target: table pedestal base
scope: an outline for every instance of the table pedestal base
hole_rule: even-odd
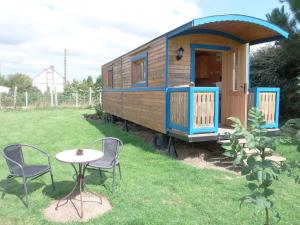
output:
[[[84,179],[84,173],[87,165],[79,164],[79,168],[78,173],[76,167],[72,164],[71,164],[73,167],[76,173],[76,182],[71,192],[57,202],[55,209],[56,210],[60,207],[66,204],[70,201],[72,204],[77,213],[80,218],[83,218],[83,202],[93,202],[102,204],[102,200],[101,196],[94,192],[88,190],[85,184]],[[83,191],[88,194],[96,196],[101,201],[91,201],[83,200],[82,195]],[[80,213],[74,202],[75,201],[80,201]],[[80,199],[75,198],[78,194],[80,198]],[[59,203],[64,202],[61,204]]]

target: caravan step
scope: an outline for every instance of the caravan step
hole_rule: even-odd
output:
[[[245,145],[247,142],[245,138],[241,138],[240,140],[239,138],[239,143]],[[221,140],[217,142],[221,144],[229,143],[231,141],[229,140]]]

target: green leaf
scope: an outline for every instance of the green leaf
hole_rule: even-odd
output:
[[[247,185],[249,189],[253,191],[257,189],[258,187],[258,185],[254,183],[248,183],[248,185]]]
[[[262,196],[258,196],[253,203],[262,208],[270,208],[272,205],[271,201]]]
[[[247,162],[248,166],[252,168],[252,166],[253,168],[256,162],[255,156],[251,155],[253,156],[249,156],[247,160]]]
[[[248,166],[246,166],[242,169],[241,173],[242,175],[246,175],[250,173],[251,172],[251,168]]]
[[[274,190],[270,189],[266,189],[263,193],[264,196],[268,197],[274,194]]]
[[[232,143],[226,143],[220,146],[222,147],[222,148],[226,150],[232,150],[233,148],[231,144]]]

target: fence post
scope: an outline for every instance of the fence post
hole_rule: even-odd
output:
[[[102,104],[102,91],[101,93],[102,90],[100,88],[99,95],[99,102],[101,106]]]
[[[75,94],[76,102],[76,107],[80,106],[78,104],[78,92],[77,90]]]
[[[16,109],[17,97],[17,86],[15,86],[14,91],[14,109]]]
[[[57,92],[55,88],[55,105],[57,108],[58,104]]]
[[[92,89],[93,88],[89,87],[89,105],[92,105]]]
[[[25,91],[25,108],[28,109],[28,93],[29,92]]]
[[[1,96],[2,98],[1,93],[0,91],[0,109],[2,109],[2,105],[1,100],[2,102]]]
[[[50,103],[52,108],[54,105],[53,92],[53,91],[51,88],[50,95],[50,100],[51,102]]]

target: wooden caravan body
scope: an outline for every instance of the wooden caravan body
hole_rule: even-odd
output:
[[[213,140],[220,137],[229,124],[228,117],[233,116],[239,117],[246,126],[247,120],[247,110],[252,106],[260,108],[263,112],[267,121],[266,128],[278,128],[279,100],[279,88],[250,88],[250,45],[276,40],[288,37],[288,33],[273,24],[256,18],[240,15],[223,15],[195,19],[169,32],[102,66],[103,86],[102,102],[104,111],[108,113],[151,129],[161,133],[165,133],[189,141]]]

